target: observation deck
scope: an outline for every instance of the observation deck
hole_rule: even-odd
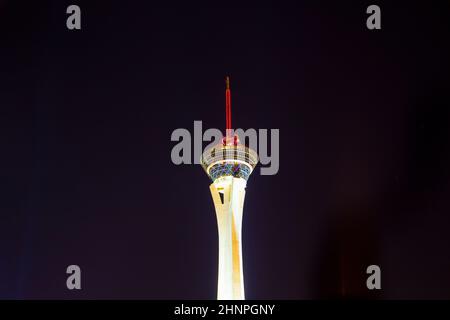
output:
[[[233,139],[235,143],[218,144],[205,151],[202,155],[201,160],[201,165],[213,182],[217,179],[226,176],[230,176],[247,180],[258,162],[258,157],[255,151],[243,145],[238,143],[237,139]]]

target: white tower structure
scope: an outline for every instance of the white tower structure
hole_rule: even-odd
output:
[[[231,135],[231,93],[229,85],[229,79],[227,76],[226,87],[226,98],[227,132],[221,143],[205,151],[202,155],[201,162],[204,169],[213,182],[210,187],[216,213],[219,239],[219,256],[218,279],[217,300],[241,300],[245,299],[241,237],[243,210],[247,181],[258,161],[257,153],[244,145],[240,144],[238,137]]]

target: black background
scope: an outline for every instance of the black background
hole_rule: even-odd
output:
[[[312,1],[281,4],[277,2],[238,3],[220,2],[203,5],[191,3],[158,5],[145,1],[1,1],[0,8],[0,137],[1,144],[0,199],[0,298],[43,299],[53,298],[156,299],[215,299],[217,282],[217,234],[214,208],[208,188],[209,180],[199,165],[173,165],[170,158],[172,131],[183,127],[193,132],[193,120],[202,120],[204,129],[224,127],[224,75],[231,75],[233,95],[233,126],[240,128],[280,128],[280,170],[276,176],[260,176],[258,168],[248,182],[243,225],[243,244],[246,297],[252,299],[301,299],[332,298],[437,299],[450,298],[450,217],[449,6],[446,1],[398,2],[329,2]],[[382,290],[374,292],[365,289],[366,267],[372,263],[382,267]],[[77,263],[82,269],[82,291],[69,291],[66,287],[66,266]],[[73,32],[66,28],[66,7],[77,3],[82,9],[82,30]],[[366,7],[378,3],[382,13],[382,30],[366,29]]]

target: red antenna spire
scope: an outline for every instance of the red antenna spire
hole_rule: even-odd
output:
[[[230,137],[231,131],[231,99],[230,80],[228,76],[226,78],[226,138]]]
[[[238,137],[236,135],[232,135],[231,113],[231,99],[230,80],[228,76],[226,78],[226,134],[224,138],[223,139],[223,144],[226,145],[237,145],[239,141]]]

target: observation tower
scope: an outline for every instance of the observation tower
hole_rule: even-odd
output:
[[[229,77],[226,77],[226,134],[221,143],[208,149],[202,154],[201,161],[202,166],[212,181],[210,188],[215,208],[217,220],[219,241],[219,255],[217,300],[245,300],[241,238],[243,208],[247,181],[258,161],[257,153],[253,150],[240,143],[238,136],[232,133],[231,118],[231,95]]]

